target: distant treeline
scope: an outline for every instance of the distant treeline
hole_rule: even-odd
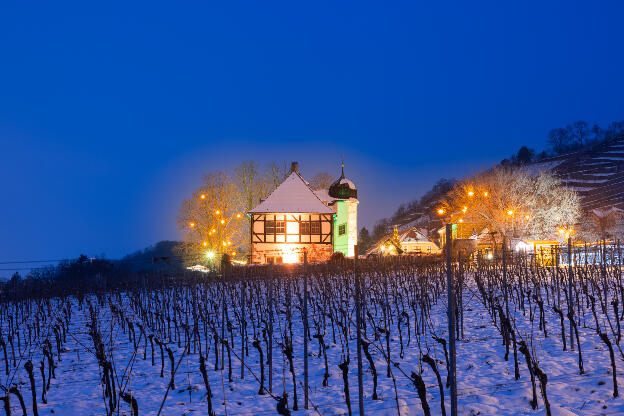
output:
[[[66,294],[85,293],[101,290],[122,289],[138,284],[145,285],[162,284],[161,280],[167,276],[173,275],[178,276],[183,275],[195,279],[198,274],[185,271],[180,258],[176,253],[174,249],[178,242],[172,241],[161,241],[155,245],[128,255],[119,260],[112,260],[99,257],[90,257],[82,255],[75,259],[61,262],[57,265],[33,269],[23,278],[17,271],[8,282],[0,282],[0,292],[5,298],[8,294],[22,296],[57,296]]]
[[[534,149],[522,146],[517,153],[508,158],[501,161],[501,165],[513,164],[516,165],[521,165],[545,159],[546,158],[563,154],[594,146],[624,134],[624,121],[617,121],[610,123],[605,129],[596,123],[592,125],[582,120],[578,120],[564,127],[556,128],[549,131],[546,138],[546,149],[537,155]]]

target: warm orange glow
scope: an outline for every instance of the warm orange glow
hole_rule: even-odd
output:
[[[236,252],[235,251],[231,253],[233,255],[231,256],[236,256]]]
[[[195,227],[196,224],[193,222],[192,222],[188,225],[192,228]]]
[[[438,214],[440,215],[444,214],[445,210],[441,208],[437,210]]]
[[[525,219],[528,220],[530,219],[530,216],[529,215],[525,215]]]
[[[212,231],[212,233],[215,233],[216,231],[217,230],[213,228]]]
[[[205,241],[203,243],[204,248],[205,247],[209,244]]]
[[[459,219],[459,223],[463,223],[463,219]]]
[[[473,191],[469,191],[468,194],[468,196],[473,196],[474,194],[474,192]]]
[[[239,214],[238,213],[236,217],[239,218],[242,216]]]
[[[225,223],[225,220],[222,220],[220,221],[222,225],[223,224]]]
[[[295,263],[299,263],[300,259],[298,254],[290,245],[286,244],[280,244],[279,247],[282,257],[282,262],[285,263],[290,264]]]
[[[223,241],[222,244],[224,246],[226,246],[227,245],[225,241]]]
[[[228,240],[227,245],[231,245],[231,241],[229,241]]]
[[[297,263],[299,262],[299,258],[297,254],[291,250],[283,253],[282,259],[283,263],[291,264],[293,263]]]
[[[484,192],[484,196],[487,197],[488,196],[488,192]]]
[[[202,194],[201,197],[201,199],[205,199],[206,198],[205,194]]]
[[[462,210],[462,212],[466,213],[467,209],[467,208],[465,205]]]
[[[511,216],[512,214],[513,216],[513,211],[512,210],[508,210],[507,213],[507,214]]]
[[[219,209],[218,211],[217,209],[215,212],[216,215],[219,215],[220,213]]]

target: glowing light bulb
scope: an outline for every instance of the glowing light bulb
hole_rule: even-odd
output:
[[[529,215],[525,215],[525,219],[528,220],[530,219],[530,216]]]
[[[217,230],[213,228],[212,231],[212,233],[215,233],[216,231]]]
[[[484,192],[484,196],[487,197],[488,196],[488,192]]]
[[[225,223],[225,220],[221,220],[220,223],[223,224]]]
[[[236,256],[236,252],[235,251],[231,253],[233,255],[231,256]]]
[[[220,213],[219,209],[218,211],[217,209],[215,212],[216,215],[219,215]]]
[[[512,210],[508,210],[507,213],[507,214],[511,216],[512,214],[513,216],[513,211]]]
[[[445,212],[444,209],[440,208],[441,209],[437,209],[439,210],[437,211],[439,215],[445,214],[443,213]]]
[[[242,216],[239,214],[237,214],[236,217],[239,218]]]
[[[207,198],[206,197],[205,194],[202,194],[200,198],[203,199]]]
[[[196,224],[194,222],[190,222],[192,223],[189,223],[189,225],[191,228],[195,227]]]
[[[468,196],[473,196],[474,194],[474,192],[473,191],[469,191],[468,194]]]
[[[203,243],[204,248],[205,247],[209,244],[205,241]]]

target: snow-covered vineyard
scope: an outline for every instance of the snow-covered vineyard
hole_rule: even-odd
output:
[[[78,296],[5,301],[1,304],[2,331],[0,365],[4,411],[8,414],[102,415],[267,414],[309,414],[326,415],[358,413],[358,392],[353,263],[258,269],[231,270],[225,279],[190,284],[174,281],[159,288],[143,288]],[[455,264],[453,272],[457,293],[457,375],[458,415],[579,415],[624,414],[624,400],[616,391],[624,382],[624,354],[621,341],[624,295],[620,268],[589,264],[569,268],[540,267],[527,259],[515,258],[506,265],[507,292],[502,284],[502,265],[491,262]],[[449,414],[446,272],[443,262],[414,258],[362,262],[359,268],[363,290],[362,327],[364,409],[369,414]],[[304,272],[308,282],[308,411],[305,407],[304,327]],[[573,313],[567,310],[571,292]]]

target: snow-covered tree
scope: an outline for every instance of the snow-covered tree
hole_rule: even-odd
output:
[[[571,227],[576,224],[580,214],[579,199],[577,193],[561,185],[561,181],[549,172],[541,172],[535,175],[526,169],[520,168],[498,167],[482,173],[456,184],[448,195],[448,199],[438,210],[438,214],[455,223],[464,223],[472,225],[478,232],[485,228],[506,238],[516,237],[525,238],[551,238],[559,234],[557,230],[563,227]]]

